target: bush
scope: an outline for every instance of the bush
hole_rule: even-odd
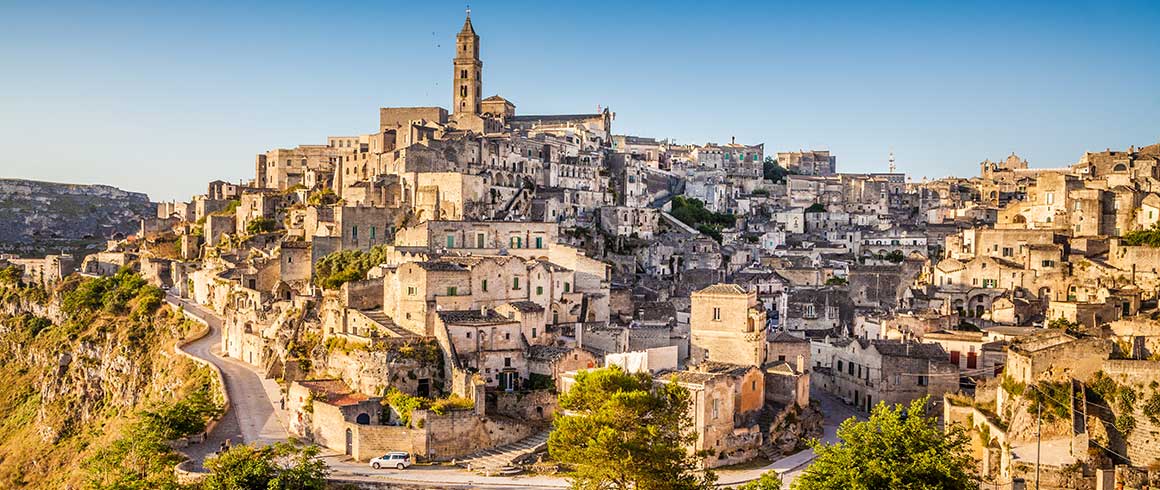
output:
[[[213,400],[208,386],[204,386],[192,393],[186,398],[171,405],[165,405],[153,410],[146,410],[141,413],[141,419],[147,430],[155,432],[164,440],[172,440],[191,435],[200,433],[205,430],[209,420],[221,414],[222,410]]]
[[[319,260],[315,267],[315,284],[326,289],[338,289],[344,283],[363,279],[370,269],[386,261],[387,245],[376,245],[366,252],[355,250],[348,250],[329,254]]]
[[[676,196],[672,201],[672,210],[670,214],[677,219],[720,242],[722,229],[734,226],[736,218],[733,214],[711,212],[704,207],[704,203],[697,199],[690,199],[683,196]]]
[[[1126,244],[1130,246],[1139,246],[1160,247],[1160,221],[1148,229],[1132,231],[1124,235],[1123,239]]]
[[[274,231],[275,227],[275,222],[271,219],[263,217],[257,217],[246,224],[246,232],[251,235],[255,235],[263,233],[268,233]]]

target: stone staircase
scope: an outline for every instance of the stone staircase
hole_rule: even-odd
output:
[[[359,310],[360,313],[377,324],[390,337],[408,338],[413,337],[417,337],[418,335],[397,325],[381,310],[376,309],[374,310]]]
[[[549,431],[544,431],[511,444],[479,452],[456,461],[457,465],[487,476],[520,474],[523,470],[513,463],[517,459],[541,450],[546,447]]]

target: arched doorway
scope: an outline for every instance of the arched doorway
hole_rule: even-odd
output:
[[[370,418],[368,414],[364,413],[360,413],[356,418],[356,423],[360,425],[370,425]],[[348,431],[349,433],[349,428]]]

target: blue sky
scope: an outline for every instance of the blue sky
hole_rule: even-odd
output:
[[[976,175],[978,162],[1017,152],[1038,167],[1074,163],[1084,151],[1160,142],[1160,1],[1134,2],[683,2],[472,2],[473,20],[481,39],[485,95],[502,94],[524,114],[589,112],[601,104],[616,112],[615,132],[698,142],[765,142],[767,152],[827,147],[838,156],[839,171],[885,170],[888,152],[894,150],[900,170],[920,176]],[[464,3],[443,1],[330,3],[266,2],[192,3],[0,2],[0,176],[112,185],[148,193],[156,200],[186,197],[204,191],[207,180],[252,178],[254,155],[267,149],[325,142],[325,136],[374,132],[378,106],[449,105],[453,37],[462,24]]]

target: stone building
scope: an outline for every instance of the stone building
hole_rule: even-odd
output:
[[[763,365],[766,361],[767,318],[764,306],[757,300],[756,292],[748,292],[734,284],[717,284],[693,293],[690,320],[691,342],[691,358],[697,362],[706,361],[745,365]]]
[[[813,385],[835,395],[862,411],[869,411],[879,402],[890,404],[905,404],[915,399],[929,395],[934,405],[942,404],[942,394],[957,392],[959,385],[959,366],[950,362],[947,352],[938,344],[880,340],[845,339],[833,342],[825,354],[828,358],[821,362],[830,366],[817,368],[811,379]]]

